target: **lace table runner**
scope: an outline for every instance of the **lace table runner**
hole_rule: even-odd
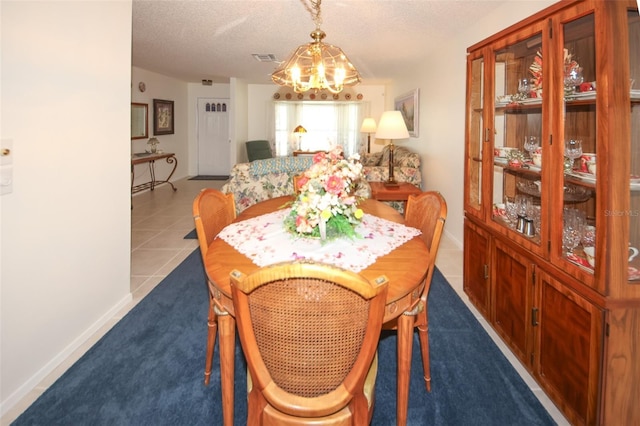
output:
[[[284,229],[283,220],[289,213],[291,209],[284,209],[232,224],[223,229],[218,236],[261,267],[280,262],[306,259],[334,265],[351,271],[358,272],[373,264],[378,257],[385,255],[421,233],[418,229],[383,219],[366,213],[355,231],[363,238],[350,239],[346,237],[324,242],[318,239],[297,237]]]

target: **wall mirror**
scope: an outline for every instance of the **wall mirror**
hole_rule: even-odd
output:
[[[140,103],[131,103],[131,139],[143,139],[148,138],[148,104]]]

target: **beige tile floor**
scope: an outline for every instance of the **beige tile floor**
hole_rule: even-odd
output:
[[[21,413],[68,368],[134,306],[143,298],[194,250],[198,247],[196,239],[184,239],[185,235],[193,229],[192,204],[195,197],[202,188],[208,187],[220,189],[224,181],[192,181],[183,179],[176,182],[177,192],[165,185],[133,196],[133,207],[131,214],[132,241],[131,246],[131,290],[134,300],[62,364],[21,401],[4,415],[0,420],[0,426],[7,426]],[[560,425],[570,425],[536,383],[487,324],[474,307],[470,305],[462,289],[463,277],[463,251],[445,234],[438,253],[437,266],[463,300],[467,303],[474,314],[555,420]]]

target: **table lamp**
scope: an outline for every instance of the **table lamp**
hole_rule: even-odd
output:
[[[376,133],[375,138],[380,139],[390,139],[389,150],[389,175],[388,180],[383,184],[387,187],[393,187],[398,185],[394,178],[394,139],[406,139],[410,137],[403,117],[400,111],[384,111],[379,122]]]
[[[307,132],[306,130],[302,125],[298,125],[293,131],[294,135],[295,133],[298,139],[298,149],[302,149],[301,143],[301,139],[302,135],[303,134]]]
[[[367,133],[367,153],[370,153],[370,137],[371,133],[375,133],[376,131],[376,123],[375,119],[371,118],[365,118],[363,121],[360,131],[362,133]]]

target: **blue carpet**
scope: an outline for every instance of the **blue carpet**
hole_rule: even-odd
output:
[[[191,231],[182,238],[186,239],[197,239],[197,234],[195,229]]]
[[[202,384],[207,330],[208,297],[200,254],[197,249],[98,342],[15,421],[15,425],[221,425],[222,420],[217,348],[211,384],[207,387]],[[436,270],[430,296],[430,330],[432,377],[432,391],[429,395],[424,389],[417,334],[415,338],[408,418],[408,425],[554,425],[551,418],[440,273]],[[380,367],[376,388],[376,405],[372,425],[395,425],[395,334],[389,333],[382,338],[379,351]],[[236,358],[235,412],[237,425],[246,424],[246,369],[238,340]]]

